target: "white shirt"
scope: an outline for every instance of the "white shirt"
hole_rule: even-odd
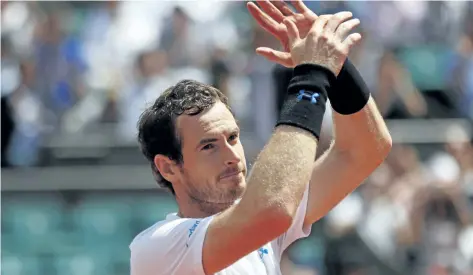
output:
[[[202,263],[202,255],[203,245],[207,229],[214,216],[201,219],[180,218],[174,213],[167,215],[166,220],[158,222],[135,237],[130,246],[131,254],[130,264],[131,268],[131,275],[205,275]],[[308,187],[297,211],[294,222],[287,232],[253,252],[245,256],[230,266],[214,275],[281,275],[280,266],[281,257],[285,249],[295,241],[308,236],[311,230],[310,226],[303,228],[308,199]]]

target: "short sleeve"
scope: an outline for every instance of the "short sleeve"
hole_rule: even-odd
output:
[[[300,204],[296,213],[296,216],[289,230],[273,242],[275,245],[274,249],[276,253],[279,252],[280,257],[284,251],[294,242],[299,239],[307,237],[311,232],[311,225],[304,227],[304,222],[306,214],[307,206],[308,202],[309,184],[307,186]]]
[[[130,246],[131,254],[130,265],[131,271],[131,275],[176,275],[187,274],[204,275],[202,260],[202,253],[203,245],[208,227],[213,217],[209,217],[204,219],[179,219],[162,224],[158,224],[137,236]]]

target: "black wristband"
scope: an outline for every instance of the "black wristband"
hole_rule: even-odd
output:
[[[369,89],[363,79],[354,65],[347,59],[344,64],[337,78],[336,82],[332,87],[328,95],[332,108],[338,113],[345,115],[353,114],[361,110],[367,103],[370,97]]]
[[[324,114],[326,106],[327,96],[328,91],[335,82],[336,78],[334,74],[326,68],[315,64],[302,64],[294,68],[294,72],[288,88],[288,93],[282,107],[279,119],[276,125],[289,125],[298,127],[307,130],[319,138]]]

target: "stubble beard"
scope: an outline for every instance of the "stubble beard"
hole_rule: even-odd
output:
[[[207,187],[203,189],[198,189],[192,185],[189,191],[189,198],[191,199],[191,203],[195,205],[201,212],[206,214],[209,216],[219,213],[227,209],[233,205],[237,199],[241,197],[241,193],[238,188],[232,188],[228,190],[221,190],[223,189],[216,190],[215,188]]]

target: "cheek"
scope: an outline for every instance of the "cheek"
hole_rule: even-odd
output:
[[[195,159],[193,162],[186,163],[185,167],[187,171],[186,176],[187,178],[202,184],[207,181],[213,176],[218,175],[219,171],[218,170],[219,164],[218,166],[219,159],[217,154],[206,154],[208,155],[203,154]]]
[[[197,157],[195,162],[194,164],[197,169],[200,169],[201,172],[203,168],[208,170],[209,167],[213,167],[215,162],[218,161],[218,153],[203,153]]]

